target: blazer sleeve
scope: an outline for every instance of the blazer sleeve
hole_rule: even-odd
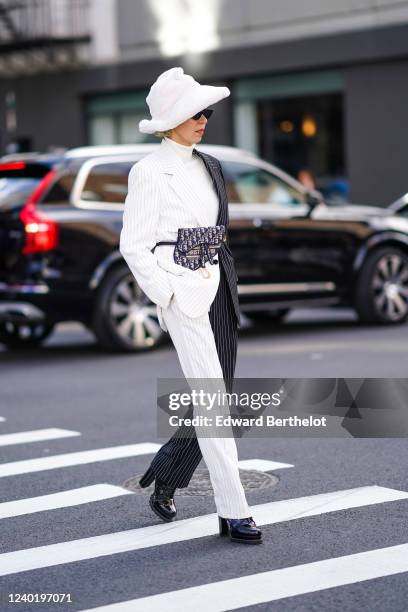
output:
[[[128,178],[128,191],[125,202],[119,249],[140,287],[150,300],[164,308],[168,307],[173,293],[173,289],[168,277],[168,272],[158,265],[156,255],[150,251],[156,243],[156,232],[158,225],[161,201],[158,182],[153,170],[137,162],[131,168]]]

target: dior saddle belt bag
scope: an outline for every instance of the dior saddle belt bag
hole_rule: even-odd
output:
[[[156,246],[174,244],[173,258],[175,263],[192,270],[203,268],[206,273],[204,276],[208,278],[210,275],[209,271],[205,268],[205,263],[210,261],[210,265],[217,262],[214,258],[222,244],[226,242],[226,231],[225,224],[205,227],[179,228],[176,241],[160,241],[153,247],[152,252],[154,252]]]

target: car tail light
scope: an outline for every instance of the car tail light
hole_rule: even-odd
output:
[[[8,163],[0,163],[0,171],[15,170],[21,170],[26,168],[26,163],[22,162],[12,162]]]
[[[28,199],[20,214],[20,218],[25,227],[25,243],[22,250],[22,254],[27,254],[53,250],[57,245],[59,241],[59,234],[58,225],[56,222],[37,210],[36,205],[54,178],[56,171],[52,170],[46,174],[35,190]]]

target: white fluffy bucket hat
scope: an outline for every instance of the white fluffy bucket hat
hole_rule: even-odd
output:
[[[143,133],[152,134],[159,131],[166,131],[173,128],[187,120],[200,111],[230,95],[230,91],[227,87],[200,85],[192,76],[185,74],[182,67],[174,67],[162,73],[153,84],[146,99],[152,119],[144,119],[139,122],[139,131]]]

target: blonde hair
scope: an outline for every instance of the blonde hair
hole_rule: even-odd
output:
[[[159,131],[154,133],[154,137],[155,136],[162,139],[162,138],[166,137],[170,138],[172,130],[170,129],[171,130],[163,131]]]

